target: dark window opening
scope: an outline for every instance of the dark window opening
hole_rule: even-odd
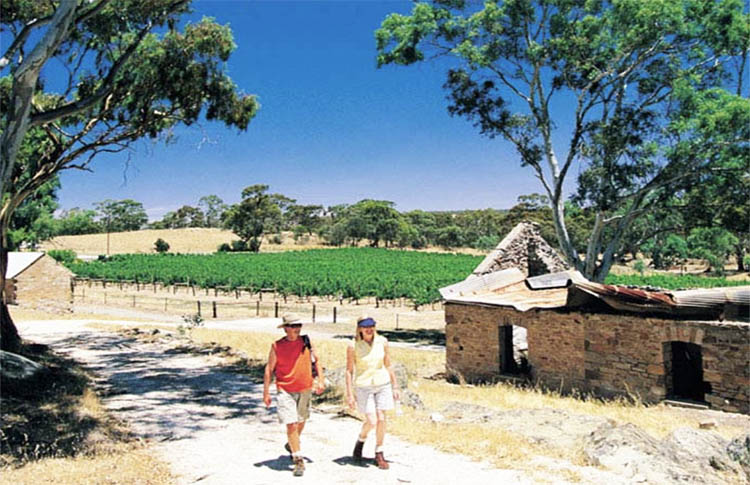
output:
[[[501,325],[499,328],[499,353],[500,373],[513,375],[528,374],[530,371],[527,355],[528,349],[527,345],[526,330],[524,327],[509,325]]]
[[[666,344],[669,348],[665,348],[665,362],[667,374],[667,394],[673,398],[705,402],[706,385],[703,381],[702,350],[700,345],[684,342],[674,341]]]

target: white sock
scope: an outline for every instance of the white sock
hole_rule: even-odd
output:
[[[383,447],[381,446],[376,446],[375,451],[376,453],[381,452],[383,451]]]

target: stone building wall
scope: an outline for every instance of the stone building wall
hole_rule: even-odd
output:
[[[45,255],[18,275],[9,283],[15,287],[15,297],[10,302],[20,306],[55,312],[67,312],[72,311],[72,302],[73,298],[71,284],[72,272],[52,258]]]
[[[671,365],[670,343],[674,341],[700,345],[702,357],[703,381],[706,386],[705,400],[714,408],[734,412],[750,413],[750,325],[742,323],[680,321],[631,315],[541,310],[522,312],[509,308],[452,303],[446,303],[446,361],[448,372],[460,373],[467,381],[490,380],[499,376],[502,358],[499,337],[501,325],[515,325],[527,328],[528,356],[532,379],[549,387],[568,391],[574,388],[606,397],[625,395],[637,396],[646,402],[656,402],[668,397],[672,384],[668,369]]]
[[[569,268],[558,252],[545,241],[541,234],[538,223],[523,222],[514,227],[511,231],[483,261],[474,270],[473,274],[486,274],[509,268],[517,268],[528,276],[534,276],[563,271]]]

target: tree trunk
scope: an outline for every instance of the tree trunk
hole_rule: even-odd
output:
[[[5,277],[8,264],[8,255],[7,248],[4,244],[0,244],[0,349],[6,351],[16,353],[20,350],[21,344],[21,340],[16,327],[12,320],[5,301]]]
[[[745,252],[744,247],[742,243],[744,241],[740,241],[735,247],[735,253],[737,261],[737,266],[738,272],[742,272],[746,271],[744,264],[744,260]]]

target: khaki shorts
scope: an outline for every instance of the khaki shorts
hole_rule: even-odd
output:
[[[277,406],[277,412],[279,419],[282,424],[291,424],[299,422],[303,422],[309,419],[311,399],[311,390],[300,392],[289,392],[279,389],[276,396]]]

